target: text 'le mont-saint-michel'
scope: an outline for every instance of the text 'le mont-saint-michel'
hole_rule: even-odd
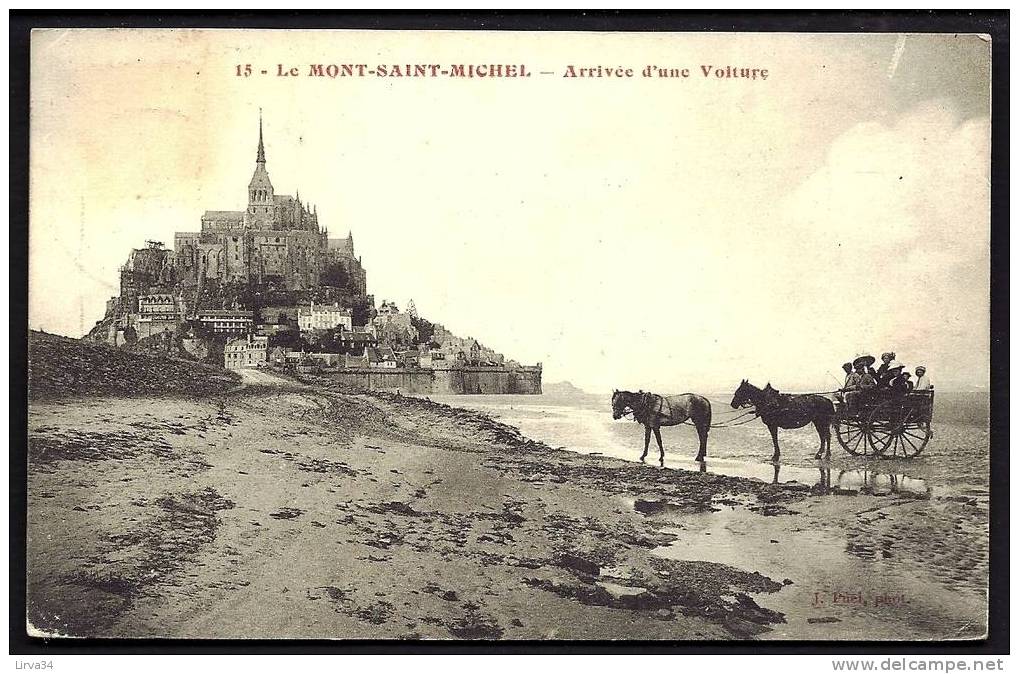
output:
[[[770,74],[767,68],[748,66],[703,64],[691,67],[648,64],[636,67],[608,65],[585,66],[571,65],[551,70],[539,70],[525,64],[375,64],[355,63],[329,64],[323,63],[300,65],[277,63],[270,67],[260,67],[249,64],[236,64],[235,72],[236,77],[302,77],[325,78],[506,78],[555,77],[567,79],[633,79],[638,78],[736,80],[767,80]]]

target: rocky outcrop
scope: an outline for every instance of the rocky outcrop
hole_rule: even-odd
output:
[[[134,353],[102,344],[31,331],[29,335],[29,393],[32,398],[98,394],[123,395],[152,394],[176,394],[203,395],[221,392],[239,384],[239,376],[220,368],[161,355]]]

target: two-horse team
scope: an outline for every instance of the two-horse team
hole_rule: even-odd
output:
[[[773,462],[778,463],[780,456],[778,429],[796,429],[813,422],[821,444],[814,458],[820,459],[823,453],[830,459],[831,447],[831,428],[835,415],[835,409],[831,400],[819,394],[782,394],[768,384],[762,390],[744,379],[735,392],[730,406],[735,409],[753,407],[753,413],[769,428],[774,446]],[[708,433],[712,426],[711,404],[706,397],[690,393],[671,396],[664,396],[642,391],[634,392],[616,390],[612,397],[613,418],[618,419],[629,413],[645,428],[644,451],[639,460],[645,460],[653,432],[660,451],[660,463],[664,466],[664,450],[660,429],[664,426],[674,426],[689,422],[696,427],[700,446],[695,460],[702,461],[706,458]]]

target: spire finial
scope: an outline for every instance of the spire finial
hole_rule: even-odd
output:
[[[256,161],[258,163],[265,163],[266,160],[264,150],[262,128],[262,110],[260,106],[259,111],[259,137],[257,154]]]

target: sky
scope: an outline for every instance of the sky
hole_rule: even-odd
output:
[[[989,41],[974,35],[636,34],[302,31],[60,31],[33,33],[31,106],[30,327],[80,337],[101,317],[129,252],[151,239],[172,243],[174,231],[198,231],[204,210],[243,210],[254,164],[259,108],[264,118],[267,167],[278,195],[300,193],[334,236],[352,234],[376,300],[414,301],[420,314],[524,363],[542,362],[545,382],[566,380],[595,393],[617,388],[717,392],[733,389],[743,377],[790,391],[830,390],[843,362],[859,354],[893,350],[906,365],[924,364],[938,388],[986,389],[989,377]],[[317,64],[525,64],[533,76],[513,79],[308,77],[308,65]],[[634,78],[566,78],[568,66],[633,68]],[[727,66],[768,69],[768,79],[717,78],[701,72]],[[670,79],[640,77],[645,65],[690,69],[690,77]],[[298,77],[276,77],[278,65],[299,68]],[[236,66],[251,63],[255,74],[238,78]]]

